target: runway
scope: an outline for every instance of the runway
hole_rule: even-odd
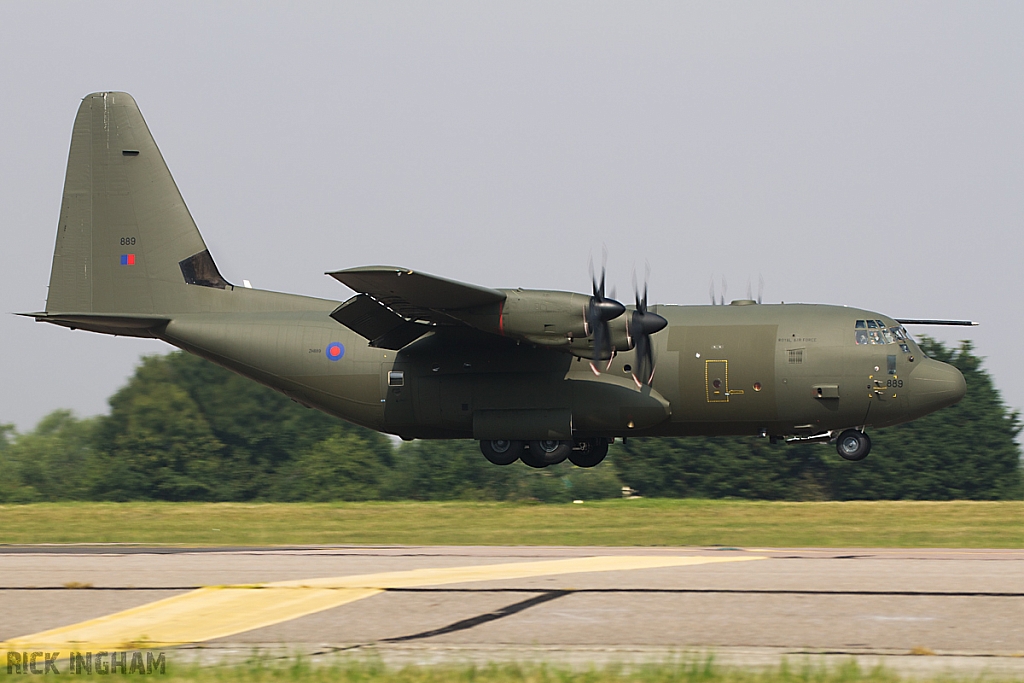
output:
[[[255,649],[274,655],[374,654],[394,663],[541,660],[577,665],[664,660],[673,656],[714,653],[718,662],[743,666],[775,665],[784,657],[830,664],[854,656],[866,667],[881,662],[900,672],[1024,674],[1024,550],[512,547],[418,547],[160,548],[99,546],[0,546],[0,592],[4,616],[0,623],[0,650],[49,651],[164,648],[170,661],[219,661],[251,655]]]

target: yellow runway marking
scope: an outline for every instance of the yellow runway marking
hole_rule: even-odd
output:
[[[0,650],[64,650],[89,651],[168,647],[211,640],[291,620],[375,595],[388,589],[446,585],[458,583],[519,579],[566,574],[632,570],[768,559],[759,556],[725,557],[684,556],[599,556],[557,560],[443,568],[433,568],[331,578],[286,581],[240,586],[211,586],[102,617],[13,639],[0,645]]]

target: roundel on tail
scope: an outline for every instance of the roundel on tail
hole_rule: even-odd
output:
[[[333,342],[328,344],[325,352],[328,359],[332,361],[338,361],[344,356],[345,350],[343,345],[337,342]]]

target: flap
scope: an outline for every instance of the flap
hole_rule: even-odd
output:
[[[401,315],[411,319],[421,319],[444,323],[455,323],[455,320],[437,319],[428,312],[449,309],[465,309],[498,304],[505,300],[506,295],[500,291],[400,268],[387,266],[368,266],[327,273],[354,290],[371,296]]]
[[[432,329],[429,325],[409,321],[366,294],[360,294],[345,302],[332,312],[330,317],[370,341],[370,346],[394,350],[398,350],[427,333]]]

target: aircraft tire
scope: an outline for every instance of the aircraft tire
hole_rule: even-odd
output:
[[[521,462],[529,467],[537,469],[541,469],[548,466],[548,463],[541,458],[537,458],[528,443],[526,444],[520,456]]]
[[[571,452],[573,443],[569,441],[544,440],[530,441],[530,447],[531,457],[543,462],[547,465],[554,465],[562,462],[568,457]]]
[[[524,449],[524,445],[522,441],[509,440],[480,440],[480,446],[481,452],[490,463],[497,465],[504,466],[509,465],[520,459]]]
[[[589,468],[594,467],[602,462],[606,457],[609,447],[609,443],[608,439],[602,438],[596,438],[583,441],[578,444],[583,447],[578,450],[573,450],[568,457],[571,462],[578,467],[585,468]]]
[[[871,449],[871,441],[867,434],[855,429],[848,429],[841,433],[837,440],[836,445],[837,451],[842,458],[849,461],[859,461],[864,459],[869,453]]]

